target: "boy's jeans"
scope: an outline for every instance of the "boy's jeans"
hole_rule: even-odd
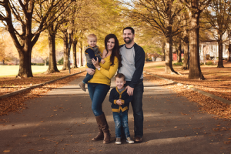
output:
[[[115,124],[115,130],[116,138],[121,138],[121,126],[123,127],[126,138],[129,137],[130,137],[129,129],[128,124],[128,112],[127,110],[123,112],[121,110],[119,114],[118,112],[113,112],[113,116]]]
[[[89,80],[92,79],[93,75],[91,75],[87,73],[85,78],[83,79],[83,83],[86,83],[84,84],[88,83]],[[96,69],[94,68],[96,67],[92,64],[87,63],[88,68]]]

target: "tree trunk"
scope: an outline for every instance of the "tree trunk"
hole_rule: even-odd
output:
[[[204,77],[201,71],[200,65],[199,52],[199,20],[200,14],[199,10],[198,10],[194,8],[198,8],[198,4],[197,0],[193,0],[192,4],[194,9],[192,10],[190,10],[190,17],[191,21],[190,26],[191,30],[190,32],[189,39],[190,57],[189,75],[188,78],[191,79],[204,79]]]
[[[80,55],[80,66],[83,66],[83,60],[82,56],[83,58],[82,53],[82,42],[81,40],[79,49]]]
[[[184,70],[188,70],[189,68],[189,44],[188,31],[186,27],[188,25],[187,20],[184,20],[183,23],[184,24],[183,31],[183,45],[184,57],[182,69]],[[188,17],[188,8],[186,12],[184,15],[185,19],[187,15]]]
[[[31,66],[31,58],[32,48],[34,44],[35,43],[32,43],[31,23],[31,19],[30,16],[27,18],[28,22],[26,22],[26,26],[23,28],[25,28],[24,33],[25,31],[24,37],[15,38],[11,31],[10,33],[12,38],[17,50],[18,50],[19,56],[19,71],[17,76],[24,77],[33,77]]]
[[[172,65],[172,26],[168,26],[167,29],[166,43],[165,50],[165,73],[169,74],[172,73],[176,73],[173,68]]]
[[[186,43],[184,40],[183,44],[184,56],[183,65],[182,69],[184,70],[188,70],[189,68],[189,47],[188,38],[185,39],[187,39]]]
[[[73,68],[78,68],[77,65],[76,58],[77,60],[76,52],[77,42],[76,38],[73,42]]]
[[[219,57],[218,64],[217,68],[224,68],[223,63],[223,46],[222,39],[222,35],[219,35],[218,46],[219,48],[219,52],[218,50],[219,54]]]
[[[165,61],[165,41],[163,41],[162,44],[162,52],[164,55],[163,60],[161,61]]]
[[[24,49],[21,49],[17,48],[17,49],[19,53],[19,71],[17,76],[24,77],[33,77],[31,66],[31,56],[32,48],[30,47],[26,48],[25,46]],[[26,47],[26,44],[25,45]]]
[[[181,42],[180,42],[178,47],[177,54],[177,61],[178,63],[182,62],[181,55]]]
[[[68,32],[64,33],[64,41],[63,39],[64,43],[64,50],[63,48],[64,52],[64,60],[63,58],[64,62],[63,60],[63,66],[62,70],[67,70],[69,68],[68,63],[69,65],[68,60],[69,62],[68,48],[68,33],[66,33]]]
[[[49,49],[49,66],[47,72],[50,73],[59,72],[58,67],[57,69],[56,56],[56,51],[55,42],[56,32],[51,29],[53,27],[52,25],[48,31],[49,35],[48,33]]]
[[[168,24],[166,31],[167,29],[166,34],[166,39],[165,56],[165,73],[169,74],[172,73],[176,73],[177,75],[177,72],[175,72],[172,66],[172,26],[173,22],[172,15],[172,5],[173,1],[167,1],[167,8],[166,12],[167,12],[168,19],[166,19],[167,26]]]

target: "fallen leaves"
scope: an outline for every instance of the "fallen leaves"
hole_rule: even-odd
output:
[[[178,93],[179,96],[183,96],[187,98],[191,101],[193,102],[197,102],[200,106],[200,109],[210,114],[214,114],[218,116],[219,116],[219,118],[231,119],[231,105],[229,105],[220,101],[214,99],[189,89],[183,85],[179,85],[173,84],[169,81],[164,80],[147,74],[145,74],[145,78],[151,81],[152,82],[163,85],[161,86],[167,88],[168,88]],[[180,82],[182,83],[184,81],[191,82],[189,83],[193,82],[194,85],[200,84],[204,81],[198,80],[193,80],[185,79],[185,77],[172,77],[166,76],[171,79],[180,78],[181,80]],[[219,87],[220,86],[215,84],[217,83],[212,82],[214,84]],[[188,114],[182,113],[180,114],[185,115],[187,115]],[[207,84],[208,81],[207,80],[205,84]],[[230,93],[230,99],[231,97],[231,91]],[[226,90],[228,93],[227,89],[223,89]],[[158,76],[160,75],[158,74],[157,74]],[[177,81],[180,79],[176,80]],[[231,83],[230,79],[229,80]],[[210,85],[209,83],[208,86]]]
[[[32,99],[38,97],[40,97],[51,90],[55,88],[60,87],[81,76],[82,76],[86,75],[84,73],[80,74],[79,74],[65,78],[43,86],[33,89],[28,90],[22,93],[9,97],[0,100],[0,116],[5,115],[6,115],[10,112],[20,112],[25,109],[27,108],[25,103],[23,103],[27,100]],[[68,71],[65,72],[49,74],[43,75],[45,74],[36,75],[32,78],[22,78],[20,79],[11,77],[7,77],[1,78],[0,85],[0,95],[1,95],[19,90],[30,86],[31,82],[32,83],[34,84],[32,85],[39,84],[49,81],[54,80],[54,79],[69,75]],[[76,73],[80,71],[77,69],[72,73]],[[2,121],[1,119],[0,122]]]
[[[11,152],[9,151],[11,150],[5,150],[2,152],[7,153]]]

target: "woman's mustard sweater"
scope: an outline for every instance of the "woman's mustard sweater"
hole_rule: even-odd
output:
[[[101,68],[99,69],[101,70],[95,69],[95,74],[94,72],[93,78],[87,83],[94,83],[105,84],[110,86],[111,82],[111,79],[115,74],[118,68],[118,60],[116,56],[114,59],[114,65],[111,65],[110,58],[110,56],[109,56],[105,58],[104,57],[105,62],[104,64],[100,63]]]

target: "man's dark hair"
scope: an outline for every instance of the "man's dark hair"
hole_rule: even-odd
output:
[[[133,28],[131,27],[125,27],[123,30],[124,33],[124,30],[129,29],[130,29],[133,34],[135,34],[135,32]]]
[[[116,73],[118,74],[114,77],[117,78],[123,78],[125,82],[125,76],[121,73]]]

